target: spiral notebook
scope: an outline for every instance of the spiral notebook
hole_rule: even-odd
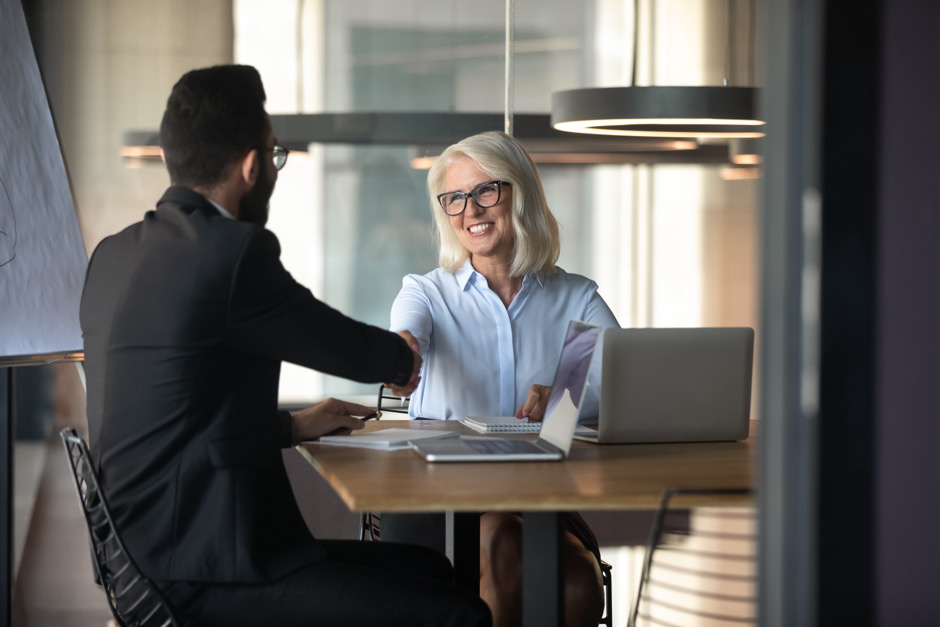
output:
[[[468,416],[461,421],[464,425],[482,433],[538,433],[541,428],[541,422],[531,422],[526,419],[521,419],[511,416]]]

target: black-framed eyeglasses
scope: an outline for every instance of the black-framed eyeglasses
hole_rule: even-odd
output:
[[[280,146],[276,146],[270,150],[273,156],[273,161],[275,169],[279,171],[285,166],[290,150]]]
[[[501,190],[504,185],[512,185],[507,181],[490,181],[476,186],[469,193],[463,192],[447,192],[437,196],[440,205],[447,215],[454,216],[461,214],[466,209],[467,199],[471,198],[476,205],[482,209],[491,207],[498,203],[501,197]]]

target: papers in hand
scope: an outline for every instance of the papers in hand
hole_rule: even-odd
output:
[[[518,419],[514,417],[478,416],[468,416],[460,422],[477,431],[484,433],[538,433],[541,428],[541,422],[530,422],[526,419]]]
[[[388,450],[411,449],[411,441],[424,440],[432,440],[456,437],[458,433],[454,431],[417,429],[391,428],[359,434],[355,432],[349,435],[324,436],[319,439],[317,443],[340,446]]]

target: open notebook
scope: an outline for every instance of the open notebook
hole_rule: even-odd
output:
[[[570,449],[579,413],[578,405],[583,399],[583,393],[597,338],[600,328],[580,321],[571,321],[568,326],[556,369],[548,404],[539,437],[536,441],[487,437],[463,437],[439,441],[423,441],[414,443],[414,450],[426,459],[433,462],[464,461],[509,461],[560,460],[566,457]]]

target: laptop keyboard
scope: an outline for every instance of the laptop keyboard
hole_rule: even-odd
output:
[[[541,453],[545,453],[542,449],[536,446],[531,442],[526,440],[488,439],[486,440],[467,440],[464,442],[478,452],[489,454]]]

